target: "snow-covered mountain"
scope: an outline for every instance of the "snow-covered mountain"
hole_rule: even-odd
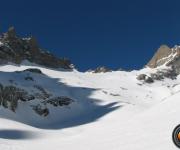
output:
[[[177,45],[172,48],[170,48],[166,45],[162,45],[157,51],[153,57],[147,65],[147,66],[151,68],[155,68],[159,66],[165,65],[166,66],[173,66],[177,73],[179,74],[180,72],[180,46]]]
[[[26,150],[37,149],[50,150],[52,149],[57,150],[61,149],[66,150],[76,149],[81,150],[142,150],[173,150],[177,149],[172,141],[172,132],[175,126],[179,124],[180,104],[180,80],[178,64],[179,60],[178,47],[171,49],[173,53],[164,54],[162,50],[155,55],[147,67],[140,70],[136,70],[128,72],[124,71],[116,71],[80,72],[72,68],[71,62],[67,68],[62,65],[54,67],[42,63],[38,63],[37,58],[29,59],[24,56],[25,49],[23,47],[23,52],[18,63],[8,54],[9,50],[4,53],[4,47],[11,49],[14,54],[19,56],[18,48],[11,47],[3,36],[0,40],[1,46],[0,53],[6,54],[6,57],[1,57],[0,76],[0,149],[5,150],[13,149],[14,150]],[[30,57],[32,52],[28,50]],[[38,58],[45,57],[41,55]],[[163,63],[158,63],[164,61]]]

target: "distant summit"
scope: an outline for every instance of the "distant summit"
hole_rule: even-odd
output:
[[[157,51],[153,57],[152,58],[147,65],[147,66],[151,68],[155,68],[163,65],[167,66],[171,66],[176,72],[176,73],[180,74],[180,46],[176,46],[172,48],[170,48],[166,45],[162,45]]]
[[[93,70],[91,69],[86,72],[98,73],[101,73],[112,72],[112,70],[104,66],[99,66],[101,67],[97,67],[97,68]]]
[[[46,67],[55,68],[72,69],[71,61],[65,58],[58,58],[49,52],[42,49],[40,47],[35,37],[23,38],[17,36],[16,32],[14,27],[10,27],[7,32],[2,34],[0,37],[0,64],[5,64],[9,62],[20,64],[25,60],[29,61],[29,62],[44,66]]]

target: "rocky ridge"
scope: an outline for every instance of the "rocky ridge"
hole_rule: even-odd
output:
[[[101,73],[112,72],[112,70],[104,66],[99,66],[101,67],[97,67],[97,68],[93,70],[91,69],[86,72],[97,73]]]
[[[166,45],[162,45],[157,51],[152,58],[148,63],[146,66],[147,67],[157,70],[153,73],[141,74],[137,76],[137,79],[145,82],[146,83],[152,83],[156,80],[162,80],[166,78],[169,78],[173,80],[176,79],[177,75],[179,75],[180,73],[180,46],[175,46],[172,48],[171,48]]]
[[[173,68],[176,72],[178,74],[180,74],[180,46],[175,46],[172,48],[170,48],[166,45],[162,45],[157,51],[155,54],[152,58],[147,65],[148,67],[152,68],[156,68],[163,65],[165,66],[169,66]]]
[[[55,68],[71,69],[73,68],[71,63],[70,60],[69,60],[65,58],[58,58],[49,52],[42,49],[40,47],[36,39],[37,38],[32,37],[28,38],[22,38],[17,36],[16,32],[14,27],[10,27],[7,32],[1,35],[0,38],[0,64],[5,64],[9,62],[11,62],[17,64],[21,64],[24,60],[28,60],[29,62],[44,66],[46,67]]]

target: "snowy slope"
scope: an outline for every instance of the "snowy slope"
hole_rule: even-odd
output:
[[[82,73],[75,70],[71,72],[58,71],[36,66],[38,68],[47,76],[31,74],[37,83],[45,87],[52,93],[56,95],[71,97],[75,101],[71,106],[59,108],[50,107],[50,115],[46,117],[42,117],[38,116],[31,111],[29,104],[21,103],[18,108],[16,113],[4,108],[0,107],[0,150],[24,150],[39,149],[48,150],[52,149],[57,150],[61,149],[66,150],[76,149],[81,150],[133,150],[161,150],[172,150],[177,149],[172,142],[171,137],[173,128],[180,123],[179,117],[180,111],[179,109],[180,103],[179,99],[180,95],[180,77],[178,76],[176,80],[166,79],[150,84],[140,82],[136,78],[138,74],[154,72],[157,70],[147,68],[137,71],[128,72],[122,71],[95,74],[93,73]],[[21,66],[7,65],[0,67],[0,83],[9,84],[4,82],[15,76],[13,71],[21,71],[30,68],[34,68],[35,66]],[[24,82],[18,75],[17,79],[18,85],[28,90],[31,90],[31,84]]]

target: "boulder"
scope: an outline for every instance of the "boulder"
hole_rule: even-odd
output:
[[[147,75],[145,74],[141,74],[137,76],[137,79],[140,80],[145,80],[145,79]]]
[[[146,83],[153,83],[154,82],[153,78],[145,74],[141,74],[137,76],[137,80],[141,80],[145,82]]]

